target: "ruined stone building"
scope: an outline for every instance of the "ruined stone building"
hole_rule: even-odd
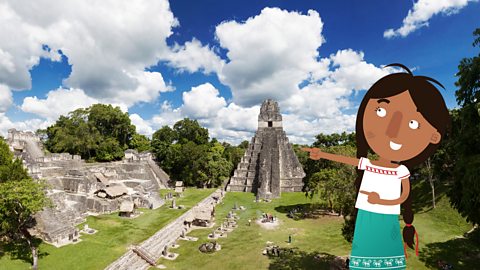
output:
[[[87,163],[78,156],[66,153],[56,154],[45,153],[40,139],[35,133],[18,131],[12,128],[8,133],[7,142],[17,158],[21,158],[30,175],[35,179],[44,179],[50,187],[47,194],[54,204],[54,208],[47,208],[36,215],[37,225],[34,232],[45,241],[58,246],[77,241],[79,235],[76,225],[84,222],[87,215],[109,213],[121,210],[121,205],[140,207],[155,209],[164,204],[164,200],[159,197],[159,189],[166,188],[170,179],[164,171],[156,165],[150,153],[138,153],[132,149],[126,151],[124,160],[115,162],[101,163]]]
[[[265,199],[276,198],[280,196],[281,192],[288,192],[301,191],[303,186],[303,178],[305,174],[301,165],[287,137],[282,125],[282,118],[279,108],[278,103],[272,100],[266,100],[262,104],[258,118],[258,128],[248,147],[227,187],[227,191],[235,191],[252,192],[256,193],[258,199]]]

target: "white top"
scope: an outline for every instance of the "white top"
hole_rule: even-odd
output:
[[[401,179],[407,178],[411,175],[408,169],[405,165],[400,165],[396,168],[383,167],[372,164],[369,159],[361,157],[359,161],[358,168],[360,170],[364,170],[364,174],[361,183],[360,190],[370,192],[375,192],[379,194],[380,198],[389,200],[398,199],[401,194]],[[400,205],[388,205],[370,204],[368,201],[368,195],[359,192],[355,207],[366,211],[385,214],[400,214]]]

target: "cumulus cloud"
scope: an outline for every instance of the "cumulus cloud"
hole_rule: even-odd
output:
[[[5,84],[0,84],[0,113],[4,113],[5,112],[9,109],[13,102],[13,99],[12,94],[8,86],[4,85]]]
[[[149,122],[153,128],[154,129],[156,130],[165,125],[172,126],[178,121],[184,118],[179,108],[173,108],[173,106],[168,101],[164,101],[161,106],[160,111],[160,113],[154,116]]]
[[[175,44],[170,53],[165,56],[165,59],[169,61],[169,65],[174,67],[182,71],[187,71],[192,73],[198,71],[202,71],[208,74],[213,72],[217,73],[220,72],[224,64],[224,60],[223,60],[208,46],[203,46],[200,41],[194,38],[192,41],[187,42],[183,45]]]
[[[61,115],[67,115],[69,112],[79,108],[83,108],[91,106],[92,104],[99,103],[99,101],[86,95],[81,89],[73,89],[58,88],[58,89],[50,91],[45,99],[40,99],[35,96],[33,97],[26,97],[20,107],[23,111],[39,115],[40,116],[52,121],[57,119]]]
[[[173,108],[171,104],[166,101],[161,105],[160,112],[149,119],[143,119],[139,114],[134,114],[130,116],[132,123],[136,125],[138,131],[142,134],[149,136],[156,130],[166,125],[172,126],[178,121],[186,117],[197,120],[203,126],[208,128],[211,136],[225,141],[237,143],[250,137],[257,127],[257,120],[260,106],[245,107],[239,106],[234,103],[227,104],[224,98],[219,96],[219,92],[212,84],[206,83],[192,88],[191,90],[183,93],[183,105],[177,108]]]
[[[136,114],[131,114],[130,117],[131,123],[136,126],[136,131],[140,134],[148,136],[151,136],[153,133],[154,132],[149,122],[143,119],[140,115]]]
[[[182,113],[187,116],[194,118],[206,118],[211,117],[216,115],[220,109],[226,105],[226,101],[223,97],[219,96],[219,92],[214,86],[209,83],[206,83],[195,87],[192,87],[191,91],[185,92],[183,94],[183,105],[181,108]]]
[[[48,121],[35,118],[33,119],[29,119],[24,121],[12,122],[4,113],[0,113],[0,135],[6,137],[9,129],[14,128],[18,130],[29,131],[35,131],[38,129],[44,129],[52,123]]]
[[[208,119],[199,120],[201,124],[209,128],[210,136],[212,138],[216,138],[230,143],[237,144],[244,140],[250,140],[258,125],[258,115],[260,110],[260,106],[243,107],[231,102],[228,106],[226,106],[219,110],[216,116]]]
[[[60,61],[62,53],[67,58],[72,70],[70,75],[62,82],[65,88],[80,89],[90,98],[112,103],[122,104],[128,107],[140,102],[154,102],[161,92],[174,90],[165,83],[160,73],[145,70],[161,61],[170,61],[170,65],[191,72],[197,71],[212,72],[220,69],[222,62],[213,52],[209,46],[204,46],[196,39],[181,45],[176,45],[172,48],[167,45],[166,39],[172,35],[173,28],[180,25],[172,13],[168,1],[158,1],[138,0],[120,4],[114,0],[96,1],[92,0],[80,1],[61,1],[45,0],[32,2],[25,0],[14,0],[0,3],[0,36],[7,37],[0,40],[0,83],[7,85],[10,89],[19,90],[31,89],[31,77],[29,71],[36,65],[42,57],[54,61]]]
[[[26,23],[22,17],[17,13],[9,3],[0,2],[0,36],[5,37],[0,40],[0,82],[15,90],[31,89],[31,83],[29,70],[39,62],[40,57],[50,58],[52,60],[58,60],[58,57],[48,53],[42,48],[44,31],[40,27]]]
[[[283,119],[284,129],[289,138],[290,142],[301,144],[310,144],[315,140],[315,136],[321,133],[328,134],[332,133],[353,132],[356,119],[356,114],[335,114],[320,118],[310,120],[306,119],[300,115],[290,114],[284,114]]]
[[[171,125],[184,117],[195,118],[210,131],[210,136],[233,143],[238,143],[245,139],[250,140],[257,128],[260,105],[267,97],[279,101],[284,120],[284,128],[293,143],[311,143],[318,133],[353,131],[356,115],[343,113],[348,109],[355,109],[351,101],[351,96],[370,87],[378,79],[392,72],[390,68],[384,69],[366,61],[364,53],[350,49],[340,50],[329,56],[320,58],[319,49],[324,40],[321,33],[323,24],[318,13],[311,10],[305,15],[295,12],[290,12],[274,8],[265,8],[260,14],[241,22],[231,21],[221,23],[216,29],[217,38],[221,46],[227,50],[228,61],[224,64],[219,74],[220,81],[232,89],[233,100],[228,103],[219,94],[218,90],[208,83],[194,87],[183,94],[183,104],[175,109],[165,102],[160,114],[147,121],[154,128],[164,124]]]
[[[328,73],[328,62],[316,60],[319,55],[317,50],[325,40],[321,34],[323,23],[318,12],[311,10],[305,15],[295,12],[291,12],[275,8],[264,8],[260,14],[243,22],[231,21],[224,22],[216,27],[216,35],[220,46],[227,50],[228,63],[224,65],[219,77],[221,82],[229,86],[232,91],[234,102],[240,105],[249,106],[256,104],[267,98],[272,98],[278,100],[285,100],[298,89],[298,85],[304,81],[313,78],[320,78]]]
[[[160,72],[148,71],[148,67],[163,61],[181,71],[190,72],[217,73],[220,81],[232,90],[233,100],[227,102],[212,84],[206,83],[193,87],[182,95],[183,104],[175,108],[167,101],[163,102],[157,115],[147,119],[138,114],[133,114],[129,117],[141,134],[150,135],[163,125],[171,125],[185,117],[195,118],[210,131],[210,136],[233,143],[249,140],[257,128],[257,120],[261,102],[268,97],[279,101],[284,119],[284,127],[292,142],[301,143],[313,142],[315,134],[353,130],[355,115],[345,115],[343,111],[352,107],[350,99],[351,95],[370,86],[374,81],[390,72],[367,62],[363,53],[347,49],[325,57],[320,57],[320,48],[325,40],[322,35],[323,23],[318,12],[311,10],[305,14],[273,8],[264,8],[261,13],[242,22],[232,21],[223,22],[216,27],[215,34],[219,45],[227,51],[227,59],[223,60],[215,53],[214,47],[202,44],[195,38],[183,45],[177,44],[170,48],[165,41],[179,23],[172,14],[166,0],[153,3],[139,0],[118,6],[113,4],[113,0],[92,4],[92,0],[62,3],[53,6],[49,0],[45,0],[28,5],[23,1],[0,4],[0,15],[0,22],[17,23],[21,34],[12,33],[13,40],[0,40],[0,71],[6,72],[5,78],[0,77],[0,82],[6,85],[5,93],[9,93],[10,89],[28,89],[30,82],[29,70],[43,57],[56,61],[61,58],[60,49],[72,66],[72,72],[64,82],[64,86],[50,92],[44,97],[26,97],[20,109],[39,115],[49,121],[78,107],[86,107],[98,102],[120,105],[124,111],[140,102],[151,102],[157,100],[161,92],[172,91],[173,87],[167,84]],[[15,124],[2,115],[0,128]],[[2,96],[0,108],[9,106],[9,99]],[[10,34],[0,26],[0,34]],[[29,37],[26,43],[21,37]],[[38,126],[43,120],[36,120]]]
[[[470,2],[475,2],[479,0],[418,0],[409,11],[407,16],[403,20],[402,26],[397,29],[387,29],[384,33],[384,38],[391,38],[400,36],[405,37],[411,33],[422,27],[429,25],[429,19],[435,15],[440,14],[448,16],[458,13],[461,9],[465,7]]]
[[[127,75],[138,83],[134,89],[126,89],[123,91],[119,91],[114,95],[101,98],[98,99],[105,103],[118,104],[122,107],[130,107],[135,104],[141,102],[145,102],[147,103],[156,100],[160,92],[167,92],[175,90],[171,85],[168,85],[164,82],[163,77],[160,72],[149,72],[145,71],[143,72],[138,72],[134,74],[129,74]]]

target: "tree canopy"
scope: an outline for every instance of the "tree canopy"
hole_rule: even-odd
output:
[[[57,153],[62,152],[66,152],[79,155],[84,159],[98,161],[109,161],[121,159],[124,155],[124,151],[129,148],[145,151],[150,149],[150,143],[147,137],[136,133],[136,128],[131,123],[128,113],[122,112],[120,108],[102,104],[95,104],[88,108],[81,108],[69,113],[68,116],[60,116],[56,123],[45,130],[38,132],[45,135],[44,143],[48,151]]]
[[[171,179],[175,181],[183,181],[185,185],[189,186],[206,187],[215,187],[221,185],[232,175],[234,168],[239,161],[245,150],[239,147],[232,146],[227,143],[220,144],[216,139],[209,140],[208,129],[201,127],[197,121],[186,118],[174,124],[173,128],[168,126],[164,126],[155,132],[152,137],[152,149],[157,161],[164,170],[169,174]]]
[[[45,194],[45,184],[41,181],[37,181],[30,178],[22,163],[19,159],[14,159],[13,155],[9,150],[8,145],[0,138],[0,239],[4,239],[8,242],[22,243],[27,244],[32,254],[32,258],[33,269],[37,269],[37,253],[38,243],[28,230],[35,225],[34,214],[49,205],[50,201]]]
[[[452,132],[454,141],[450,144],[451,150],[455,150],[453,177],[454,184],[449,194],[453,206],[464,216],[470,221],[476,224],[480,224],[480,187],[479,183],[480,167],[480,65],[480,54],[470,58],[465,58],[460,61],[457,74],[458,80],[455,85],[458,87],[456,94],[457,101],[461,107],[458,111],[454,111],[457,122],[453,128],[458,129]],[[474,39],[473,46],[480,49],[480,27],[474,31]]]

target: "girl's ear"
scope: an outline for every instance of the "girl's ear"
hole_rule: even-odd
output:
[[[434,134],[433,132],[430,139],[430,143],[434,144],[438,144],[441,140],[441,134],[437,131],[435,129]]]

